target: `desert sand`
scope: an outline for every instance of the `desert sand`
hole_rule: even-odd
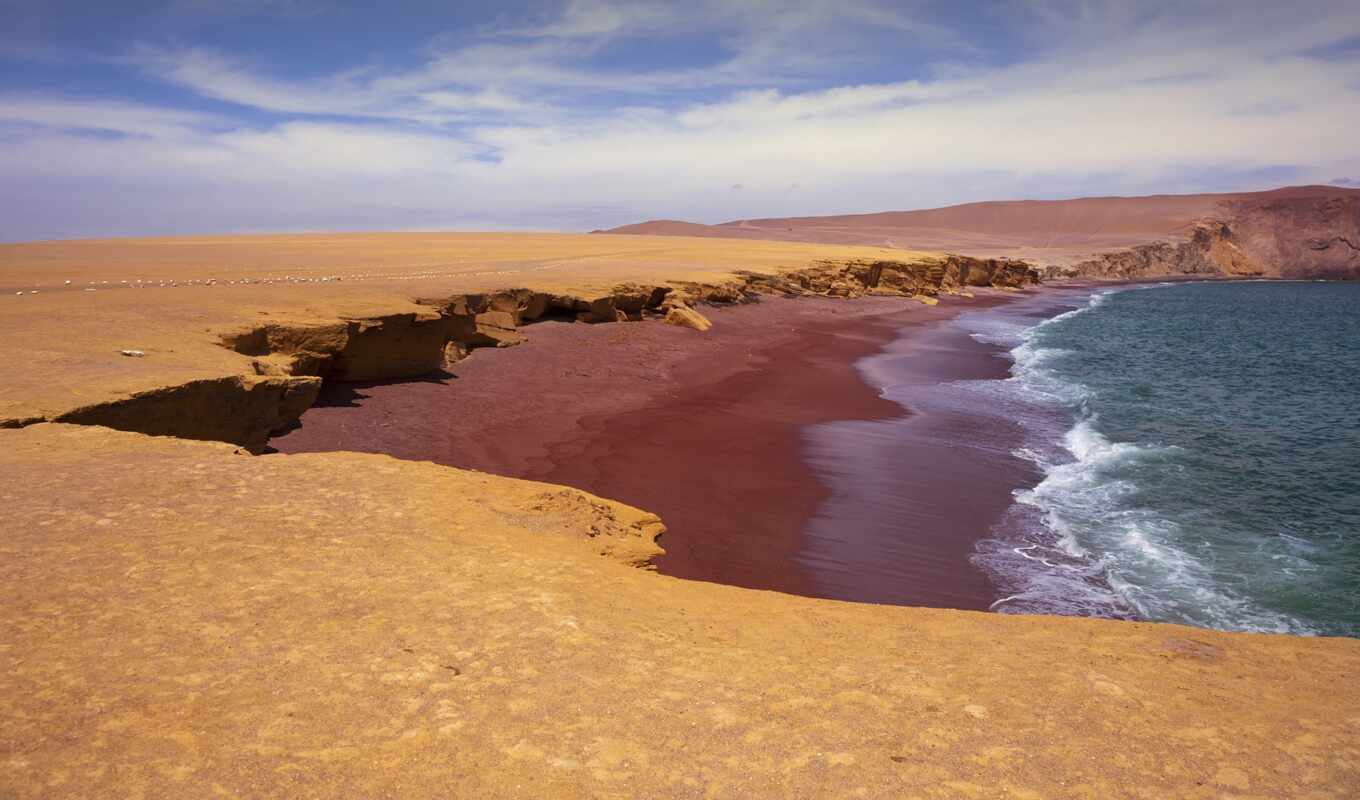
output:
[[[0,247],[0,284],[25,293],[0,296],[0,450],[4,607],[0,617],[0,795],[16,797],[310,796],[627,797],[1351,797],[1360,783],[1360,641],[1215,633],[1167,625],[998,615],[842,603],[672,578],[649,569],[664,522],[651,512],[565,488],[368,453],[249,456],[243,447],[302,413],[327,381],[412,377],[439,360],[456,368],[467,346],[533,345],[532,319],[558,314],[628,325],[658,325],[666,302],[739,299],[750,293],[876,295],[921,308],[972,282],[1009,286],[1032,275],[1025,267],[874,248],[656,238],[409,235],[43,244]],[[158,288],[105,288],[105,281],[149,281]]]
[[[1360,641],[1216,633],[1165,625],[1007,616],[839,603],[674,579],[631,567],[658,522],[651,515],[571,490],[373,455],[331,453],[247,458],[225,445],[74,426],[42,425],[0,432],[5,469],[4,611],[0,785],[9,797],[265,796],[664,797],[836,796],[895,797],[1350,797],[1360,779],[1360,719],[1354,683]]]

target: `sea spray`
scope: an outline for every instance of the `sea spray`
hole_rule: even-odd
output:
[[[1236,630],[1354,635],[1360,632],[1360,439],[1352,411],[1360,389],[1360,364],[1348,342],[1360,341],[1360,286],[1277,284],[1168,285],[1093,292],[1083,304],[1036,325],[1004,308],[958,318],[979,340],[1008,345],[1014,363],[1009,380],[972,382],[967,388],[1002,404],[1026,426],[1026,441],[1015,453],[1035,463],[1044,475],[1037,485],[1017,490],[1013,507],[977,549],[973,560],[999,587],[995,611],[1133,617]]]

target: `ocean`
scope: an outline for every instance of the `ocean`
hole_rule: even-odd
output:
[[[1038,322],[1025,302],[962,315],[953,321],[975,339],[1007,349],[1013,365],[1004,379],[957,382],[945,389],[954,400],[1017,423],[1023,434],[1011,456],[1033,464],[1039,479],[1014,491],[1014,503],[977,546],[971,560],[996,586],[998,612],[1074,614],[1164,621],[1228,630],[1360,637],[1360,284],[1308,282],[1204,282],[1096,289],[1065,293],[1065,310]]]

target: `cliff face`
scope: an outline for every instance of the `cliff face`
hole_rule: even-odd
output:
[[[1288,196],[1234,201],[1225,204],[1226,215],[1234,237],[1242,249],[1270,271],[1266,273],[1291,278],[1360,279],[1360,195],[1352,193],[1343,195]]]
[[[1353,279],[1360,278],[1360,196],[1322,193],[1254,197],[1223,202],[1214,216],[1194,222],[1186,239],[1178,243],[1163,241],[1105,253],[1069,266],[1047,268],[1044,273],[1050,277],[1149,278],[1172,275],[1202,275],[1206,276]]]
[[[1360,277],[1360,196],[1305,196],[1229,201],[1221,206],[1221,218],[1203,219],[1193,225],[1188,238],[1178,244],[1160,242],[1112,252],[1065,267],[1049,267],[1046,276],[1092,276],[1096,278],[1155,278],[1166,275],[1200,275],[1227,278],[1319,278],[1352,280]]]
[[[1043,271],[1046,277],[1150,278],[1187,275],[1211,277],[1256,277],[1302,279],[1360,279],[1360,193],[1328,187],[1304,187],[1274,192],[1228,197],[1219,202],[1211,213],[1188,223],[1185,234],[1150,243],[1109,251],[1065,265],[1050,265]]]
[[[1070,266],[1050,267],[1045,270],[1046,277],[1089,277],[1131,279],[1179,275],[1258,277],[1268,274],[1268,268],[1240,246],[1232,229],[1227,223],[1207,222],[1196,225],[1188,240],[1180,243],[1160,242],[1104,253]]]
[[[523,326],[545,319],[565,319],[588,323],[612,323],[664,317],[674,322],[692,317],[691,328],[704,326],[690,304],[751,302],[763,294],[854,297],[870,294],[930,298],[976,286],[1017,287],[1040,280],[1038,272],[1022,261],[947,256],[906,261],[878,260],[821,261],[806,269],[769,272],[739,272],[730,280],[715,283],[621,284],[598,296],[578,296],[519,289],[421,299],[422,311],[300,325],[269,323],[221,335],[220,345],[249,358],[249,374],[169,386],[108,403],[93,404],[53,417],[50,421],[100,425],[128,431],[234,443],[255,452],[263,449],[270,435],[292,423],[314,402],[322,380],[351,382],[409,378],[434,372],[479,348],[513,346],[524,342]],[[0,427],[19,427],[49,420],[43,417],[0,419]]]

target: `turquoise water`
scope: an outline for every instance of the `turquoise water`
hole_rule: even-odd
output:
[[[1073,310],[1045,322],[983,314],[961,321],[980,339],[1013,346],[1012,378],[984,388],[1003,400],[1026,427],[1026,445],[1016,453],[1038,464],[1044,476],[1039,485],[1019,491],[1008,518],[979,547],[974,560],[1002,590],[998,611],[1089,614],[1171,621],[1221,629],[1360,636],[1360,283],[1241,282],[1180,284],[1098,291],[1072,299]]]

